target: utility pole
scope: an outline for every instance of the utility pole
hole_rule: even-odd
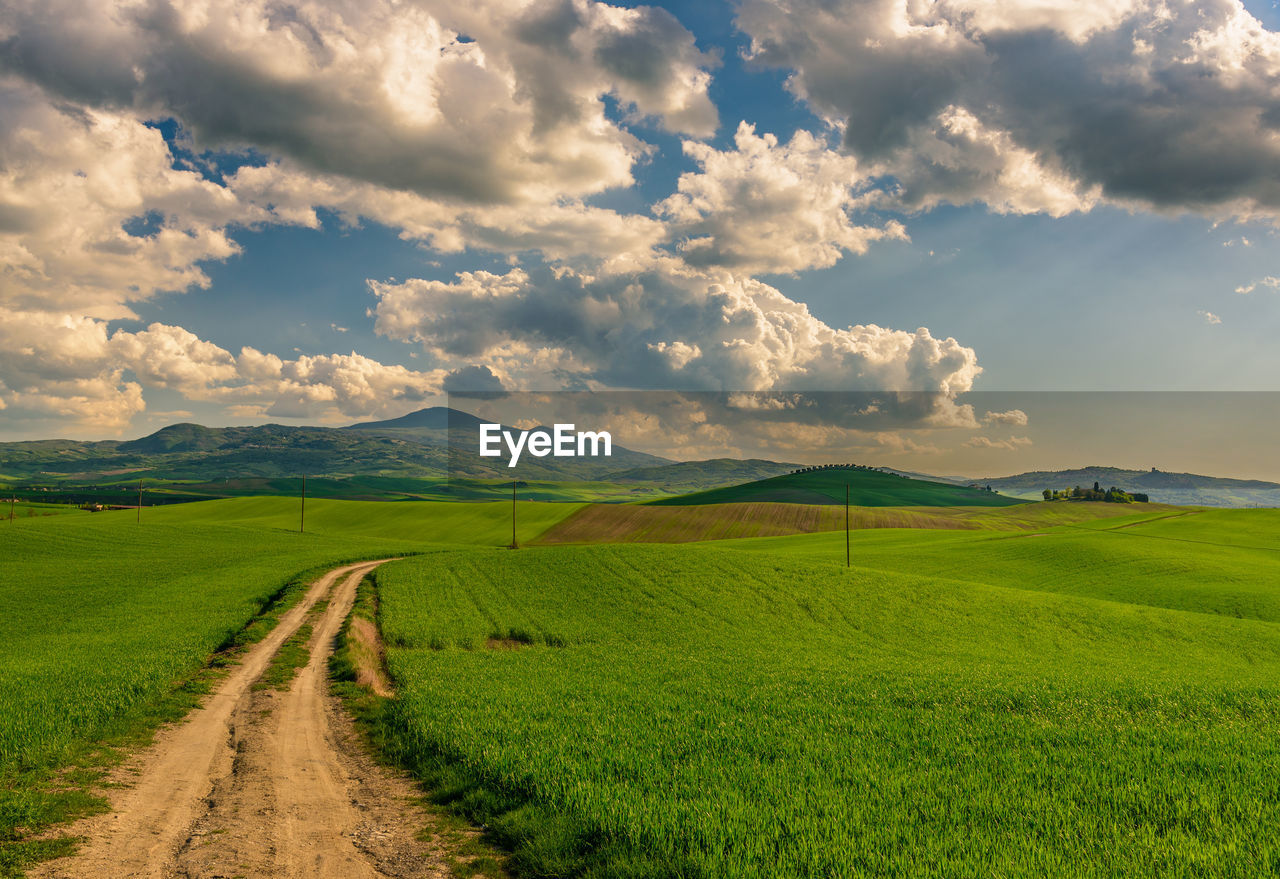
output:
[[[14,520],[14,512],[16,500],[16,496],[11,495],[10,502],[10,512],[9,521],[12,523]]]
[[[510,548],[515,549],[519,548],[516,532],[516,513],[517,509],[516,502],[516,481],[513,479],[512,494],[512,540]]]
[[[140,478],[138,489],[138,496],[136,516],[136,522],[140,524],[141,511],[142,507],[143,489],[143,483]]]
[[[305,511],[306,489],[306,477],[303,473],[302,478],[300,516],[300,533],[304,533],[305,529]]]
[[[846,501],[845,505],[846,531],[846,566],[848,569],[851,565],[850,534],[850,511],[849,507],[850,499],[850,492],[848,483],[846,483]]]

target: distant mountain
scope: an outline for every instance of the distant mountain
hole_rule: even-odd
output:
[[[192,423],[180,423],[165,427],[151,435],[135,440],[118,443],[115,448],[118,453],[156,454],[211,451],[227,444],[228,429],[219,430]]]
[[[1129,470],[1100,465],[1076,469],[1059,471],[1035,471],[1004,477],[985,478],[972,481],[1011,495],[1031,498],[1038,497],[1045,488],[1069,489],[1075,486],[1090,487],[1097,481],[1103,488],[1115,487],[1148,494],[1151,501],[1173,504],[1236,507],[1253,505],[1280,506],[1280,483],[1161,471],[1154,468],[1150,470]]]
[[[359,431],[372,431],[418,429],[437,431],[464,428],[476,428],[484,421],[472,414],[446,407],[430,407],[415,411],[394,419],[358,423],[347,426],[344,430]]]
[[[469,413],[435,406],[396,419],[352,425],[346,428],[298,427],[274,424],[238,427],[208,427],[191,423],[172,424],[142,438],[125,441],[76,442],[64,440],[0,443],[0,482],[21,485],[111,485],[143,479],[191,481],[210,484],[250,480],[268,480],[301,476],[442,478],[451,475],[459,477],[559,481],[603,480],[615,471],[672,464],[669,460],[613,444],[611,457],[572,459],[524,455],[514,470],[491,458],[480,458],[477,432],[482,420]]]
[[[141,478],[206,481],[246,478],[267,478],[327,474],[441,474],[445,465],[445,451],[396,438],[314,427],[294,427],[274,424],[249,427],[212,428],[186,423],[171,425],[139,439],[127,441],[32,443],[0,443],[0,479],[22,483],[58,483],[105,484]]]

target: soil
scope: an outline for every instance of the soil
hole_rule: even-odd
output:
[[[316,582],[264,640],[253,646],[205,703],[179,723],[161,730],[152,745],[128,761],[113,779],[122,786],[107,792],[113,812],[78,821],[71,832],[84,840],[75,856],[41,864],[28,875],[39,877],[329,877],[348,879],[450,876],[451,848],[475,841],[463,839],[446,818],[428,808],[410,780],[373,761],[352,722],[328,687],[328,661],[361,579],[381,561],[336,568]],[[304,622],[325,595],[330,601],[314,617],[309,660],[284,691],[252,688],[279,648]],[[358,634],[374,639],[369,648],[377,650],[376,631]],[[383,678],[377,687],[389,693],[389,683]]]

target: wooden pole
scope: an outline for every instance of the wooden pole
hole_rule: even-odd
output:
[[[845,506],[846,520],[846,567],[851,567],[850,532],[850,508],[849,510],[850,494],[849,485],[846,483],[846,502]]]
[[[516,534],[517,514],[516,497],[516,481],[513,479],[512,496],[512,536],[511,549],[518,549],[518,542]]]
[[[306,477],[304,473],[302,476],[301,498],[300,515],[300,533],[304,533],[305,529],[305,510],[306,488]]]
[[[10,502],[10,512],[9,521],[12,523],[14,520],[14,513],[16,500],[16,496],[11,495]]]
[[[140,479],[138,489],[138,499],[136,517],[136,522],[140,524],[141,511],[142,507],[143,489],[143,483]]]

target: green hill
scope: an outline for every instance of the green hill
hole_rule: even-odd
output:
[[[656,500],[650,503],[666,505],[682,505],[753,502],[771,502],[805,504],[844,504],[848,485],[850,502],[858,506],[1001,506],[1024,503],[1021,499],[1008,498],[992,492],[949,484],[912,479],[878,470],[833,468],[791,473],[743,484]]]

